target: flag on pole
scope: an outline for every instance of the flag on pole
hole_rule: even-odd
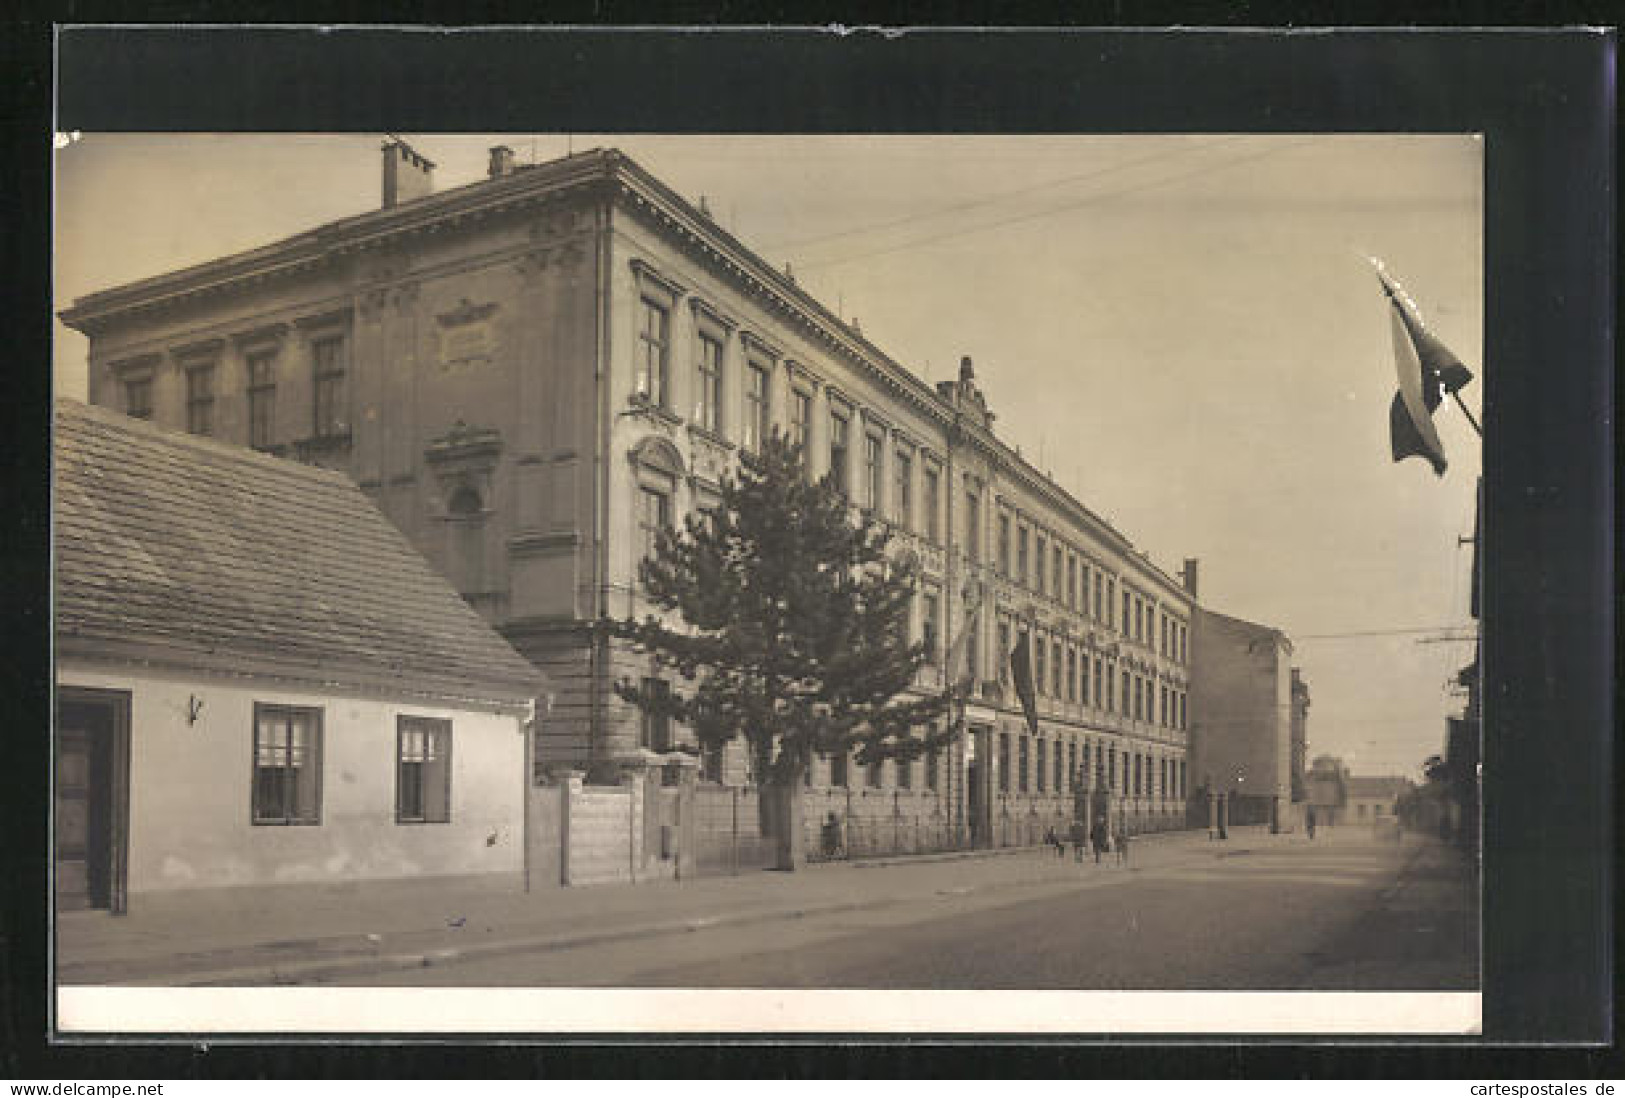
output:
[[[974,678],[974,669],[970,668],[967,653],[974,626],[973,619],[980,606],[980,593],[978,589],[976,603],[969,602],[969,591],[967,591],[967,605],[964,611],[964,621],[958,635],[950,645],[946,660],[947,679],[944,691],[957,701],[953,725],[956,732],[961,728],[964,722],[965,699],[968,695]]]
[[[1391,325],[1399,387],[1390,408],[1391,452],[1395,463],[1413,455],[1426,458],[1440,477],[1448,465],[1434,424],[1432,416],[1446,393],[1455,393],[1472,381],[1473,373],[1424,326],[1415,305],[1399,285],[1388,276],[1379,260],[1371,260],[1389,301]]]
[[[1038,737],[1039,731],[1028,632],[1023,630],[1010,654],[1009,663],[1016,692],[1021,702],[1026,721],[1033,736]]]

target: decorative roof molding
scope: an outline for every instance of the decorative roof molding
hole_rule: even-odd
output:
[[[723,328],[730,333],[738,327],[738,323],[719,307],[697,294],[690,294],[689,303],[697,321],[708,321],[715,325]]]
[[[776,361],[784,359],[784,352],[777,344],[753,329],[747,328],[740,328],[740,337],[748,353],[753,352],[764,355]]]
[[[647,435],[629,451],[628,457],[636,465],[679,479],[686,479],[688,472],[680,451],[669,439],[659,435]]]
[[[178,361],[193,360],[216,357],[224,346],[225,340],[221,337],[212,337],[206,339],[198,340],[173,348],[170,353],[172,357]]]
[[[163,355],[158,352],[146,352],[111,363],[109,367],[110,372],[122,378],[135,378],[142,374],[151,374],[162,361]]]
[[[676,280],[659,271],[646,261],[639,257],[630,258],[629,264],[636,278],[641,282],[650,282],[668,294],[675,300],[685,297],[689,292],[688,288]]]
[[[289,324],[280,322],[257,326],[252,329],[233,333],[230,338],[238,347],[247,347],[278,342],[285,338],[289,330]]]
[[[316,331],[346,326],[351,322],[353,314],[353,305],[346,304],[321,313],[298,318],[293,323],[302,332],[307,334]]]

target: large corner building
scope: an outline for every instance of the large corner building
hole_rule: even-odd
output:
[[[976,686],[967,715],[970,734],[941,756],[861,771],[843,758],[820,760],[809,777],[804,816],[813,825],[833,810],[854,821],[908,813],[985,841],[1071,812],[1080,794],[1109,792],[1113,808],[1139,827],[1182,826],[1192,774],[1187,759],[1194,594],[1000,439],[968,358],[956,379],[931,387],[622,153],[600,150],[526,167],[497,147],[486,180],[435,193],[428,161],[393,140],[383,148],[383,207],[247,252],[83,297],[62,318],[90,338],[89,400],[142,418],[345,472],[455,586],[553,685],[538,739],[537,769],[584,769],[601,780],[630,767],[655,766],[686,732],[652,725],[612,693],[613,680],[649,675],[649,662],[594,638],[593,620],[642,610],[635,572],[657,529],[714,499],[720,477],[775,424],[804,443],[813,475],[831,474],[856,505],[881,513],[925,566],[914,627],[938,652],[919,689],[941,689],[949,648],[959,636]],[[1030,634],[1040,725],[1031,736],[1004,668],[1021,631]],[[749,783],[743,750],[701,759],[702,781],[729,786]]]

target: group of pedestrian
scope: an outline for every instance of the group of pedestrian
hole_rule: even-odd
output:
[[[1064,858],[1067,841],[1072,844],[1075,862],[1082,863],[1086,850],[1092,850],[1097,865],[1108,852],[1115,852],[1118,865],[1127,865],[1131,837],[1125,820],[1119,820],[1114,831],[1105,818],[1097,818],[1088,826],[1081,820],[1073,822],[1065,841],[1053,826],[1048,827],[1043,840],[1045,845],[1053,849],[1057,858]]]

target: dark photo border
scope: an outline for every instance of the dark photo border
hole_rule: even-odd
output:
[[[16,264],[4,441],[15,510],[3,536],[10,628],[0,687],[27,714],[7,739],[15,751],[5,772],[4,952],[0,952],[0,1073],[16,1078],[466,1074],[1075,1075],[1200,1077],[1316,1073],[1339,1075],[1503,1074],[1516,1046],[1594,1046],[1522,1071],[1606,1072],[1613,1029],[1614,434],[1614,34],[1597,30],[1165,31],[873,31],[471,30],[64,27],[46,41],[45,74],[26,35],[3,47],[18,71],[56,80],[55,115],[13,117],[10,132],[16,204],[4,230]],[[1484,430],[1484,1038],[1468,1043],[1205,1041],[1153,1057],[1145,1044],[985,1038],[962,1042],[773,1039],[763,1044],[620,1040],[462,1045],[435,1040],[403,1047],[263,1043],[213,1051],[185,1045],[54,1046],[45,1041],[45,865],[49,748],[49,560],[50,158],[44,123],[57,131],[732,132],[1481,132],[1486,136]]]

